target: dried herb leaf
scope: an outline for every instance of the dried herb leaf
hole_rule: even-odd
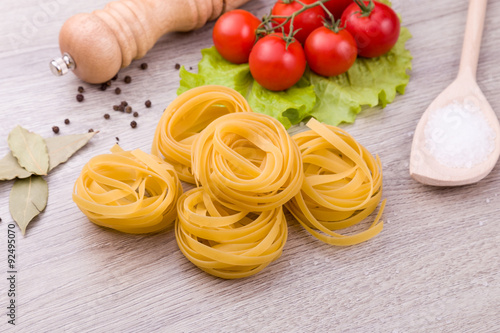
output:
[[[45,139],[48,151],[49,157],[49,172],[53,169],[58,165],[65,162],[77,151],[81,148],[88,143],[88,141],[98,132],[91,132],[91,133],[72,135],[50,137]]]
[[[48,186],[46,181],[40,176],[34,176],[24,179],[17,179],[12,188],[9,199],[9,209],[13,219],[15,220],[24,235],[29,222],[41,212],[45,209],[48,198]]]
[[[0,180],[10,180],[16,178],[26,178],[32,175],[27,171],[19,165],[17,159],[13,156],[11,151],[0,160]]]
[[[45,140],[40,135],[28,131],[20,126],[16,126],[9,134],[8,143],[14,157],[16,157],[20,165],[28,171],[34,174],[43,175],[47,174],[49,166],[49,157]]]

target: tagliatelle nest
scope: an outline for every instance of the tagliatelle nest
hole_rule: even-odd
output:
[[[233,210],[254,211],[262,211],[274,209],[284,204],[294,196],[300,189],[304,177],[301,158],[297,145],[291,138],[281,123],[269,116],[256,113],[235,113],[225,115],[213,121],[202,131],[193,144],[192,155],[192,167],[195,178],[211,197]]]
[[[307,231],[317,238],[327,243],[335,245],[352,245],[368,240],[382,231],[383,223],[380,219],[385,205],[384,201],[374,221],[369,228],[358,233],[347,235],[340,234],[334,231],[352,226],[362,221],[376,209],[382,198],[382,167],[379,159],[372,156],[366,148],[361,145],[350,135],[342,129],[332,126],[322,124],[312,118],[306,125],[312,130],[296,134],[293,138],[299,146],[303,158],[305,178],[300,192],[285,205]]]
[[[176,239],[180,249],[187,259],[204,271],[215,276],[230,279],[246,277],[257,273],[266,267],[273,261],[280,257],[287,238],[287,222],[282,210],[282,206],[264,212],[252,213],[230,210],[211,198],[203,188],[197,188],[184,193],[179,199],[177,207],[178,213],[175,230],[176,234]]]
[[[165,110],[157,126],[155,133],[151,151],[155,155],[163,159],[173,165],[178,174],[179,178],[183,181],[191,183],[195,183],[191,168],[191,147],[194,140],[205,127],[213,121],[223,115],[232,113],[243,112],[252,112],[246,100],[243,96],[233,89],[221,86],[212,85],[194,88],[178,96]]]
[[[112,148],[112,154],[105,154],[93,157],[84,167],[74,186],[73,199],[83,213],[95,224],[129,233],[143,233],[156,232],[167,228],[176,219],[176,203],[178,198],[182,193],[182,187],[176,173],[171,165],[154,156],[138,150],[124,151],[117,145]]]

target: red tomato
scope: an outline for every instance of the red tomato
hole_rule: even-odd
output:
[[[353,0],[331,0],[324,3],[324,4],[330,13],[334,16],[335,20],[337,20],[341,18],[343,12],[349,5],[353,3]]]
[[[295,40],[286,47],[286,42],[280,34],[271,34],[260,39],[255,45],[250,53],[249,62],[250,71],[253,77],[259,84],[268,89],[274,91],[281,91],[289,88],[299,81],[305,71],[306,65],[305,55],[301,44]]]
[[[212,36],[215,47],[224,59],[236,64],[246,63],[248,60],[250,52],[256,40],[256,36],[255,31],[259,26],[261,22],[258,18],[249,12],[244,10],[237,9],[224,13],[215,23]]]
[[[374,1],[374,8],[368,16],[362,16],[362,11],[358,5],[354,3],[347,7],[342,16],[342,25],[352,34],[356,41],[358,48],[358,55],[365,57],[377,57],[385,54],[394,46],[398,39],[400,30],[400,22],[396,13],[388,6],[379,2]],[[362,1],[367,7],[370,1]]]
[[[323,26],[323,19],[326,15],[325,11],[319,6],[315,6],[303,12],[295,17],[293,23],[294,32],[300,29],[294,36],[300,43],[304,43],[308,35],[317,28]],[[302,8],[302,5],[296,1],[291,1],[290,3],[286,3],[282,0],[278,0],[273,7],[271,13],[272,15],[281,16],[289,16],[298,10]],[[283,18],[275,18],[274,21],[273,26],[277,26],[286,20]],[[290,29],[290,20],[284,27],[285,33],[288,34]],[[301,0],[305,4],[310,4],[317,1],[315,0]]]
[[[312,32],[307,39],[304,46],[305,53],[307,61],[311,69],[316,73],[325,76],[334,76],[339,75],[347,71],[354,63],[357,57],[357,48],[355,40],[349,32],[344,29],[335,32],[326,27],[320,27]]]

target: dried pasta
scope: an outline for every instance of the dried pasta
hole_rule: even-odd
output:
[[[382,201],[382,167],[378,157],[374,157],[345,131],[333,126],[324,125],[313,119],[306,125],[311,129],[291,137],[280,122],[269,116],[252,112],[245,99],[233,89],[220,86],[204,86],[189,90],[174,100],[166,109],[155,131],[151,155],[138,150],[124,151],[118,146],[112,147],[112,153],[95,156],[84,167],[74,186],[73,199],[89,220],[98,225],[130,233],[144,233],[162,231],[175,221],[175,235],[178,246],[187,259],[209,274],[228,279],[248,277],[259,272],[281,256],[287,237],[287,222],[283,210],[285,206],[306,230],[315,237],[326,243],[343,246],[356,244],[372,238],[384,229],[381,217],[385,204],[384,200],[372,224],[365,230],[356,233],[340,234],[338,230],[354,226],[374,212]],[[180,180],[195,184],[199,186],[183,194]]]
[[[231,210],[213,200],[203,188],[195,188],[185,193],[179,198],[177,206],[178,214],[175,229],[178,246],[187,259],[204,271],[215,276],[228,279],[243,278],[259,272],[280,256],[287,239],[287,223],[281,206],[268,211],[253,213]]]
[[[367,240],[378,234],[383,228],[383,223],[380,219],[385,205],[385,199],[373,223],[366,230],[353,234],[343,235],[334,231],[352,226],[364,219],[374,211],[382,199],[382,169],[379,157],[375,158],[346,132],[336,127],[322,124],[312,118],[306,125],[312,130],[296,134],[293,138],[299,146],[303,158],[305,178],[301,190],[286,206],[304,228],[314,236],[326,243],[343,246],[356,244]]]
[[[281,206],[297,194],[300,189],[304,175],[303,176],[301,157],[297,145],[290,137],[281,123],[269,116],[256,113],[231,113],[223,116],[215,120],[206,127],[194,141],[192,149],[192,167],[195,178],[213,199],[234,210],[253,211],[260,211],[271,210]]]
[[[194,183],[194,179],[191,170],[191,146],[193,141],[206,126],[214,120],[223,115],[231,113],[242,112],[251,112],[249,105],[243,96],[233,89],[221,86],[209,85],[191,89],[178,96],[165,110],[157,126],[155,133],[151,151],[155,155],[163,159],[173,165],[178,174],[179,178],[185,182]]]
[[[156,156],[145,153],[139,150],[124,151],[116,144],[112,149],[112,154],[104,154],[93,157],[84,167],[74,186],[73,195],[73,200],[90,221],[98,225],[129,233],[144,233],[155,232],[165,229],[176,219],[176,203],[178,198],[182,193],[182,187],[173,167]]]

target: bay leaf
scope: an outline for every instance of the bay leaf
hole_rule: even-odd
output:
[[[48,151],[49,159],[49,171],[50,171],[60,164],[65,162],[76,152],[81,148],[87,144],[88,142],[97,132],[90,132],[92,133],[78,134],[74,135],[56,136],[45,139]]]
[[[0,180],[10,180],[16,178],[27,178],[33,174],[29,172],[24,169],[24,168],[20,166],[17,160],[10,151],[0,160]]]
[[[45,140],[40,135],[31,132],[18,125],[9,133],[8,140],[8,144],[12,152],[13,156],[17,158],[19,164],[28,171],[34,174],[41,175],[46,175],[49,167],[49,157]]]
[[[48,199],[48,184],[42,177],[33,175],[33,176],[23,179],[17,179],[14,184],[10,193],[9,202],[9,209],[13,219],[18,225],[24,235],[27,227],[33,218],[45,209]]]

